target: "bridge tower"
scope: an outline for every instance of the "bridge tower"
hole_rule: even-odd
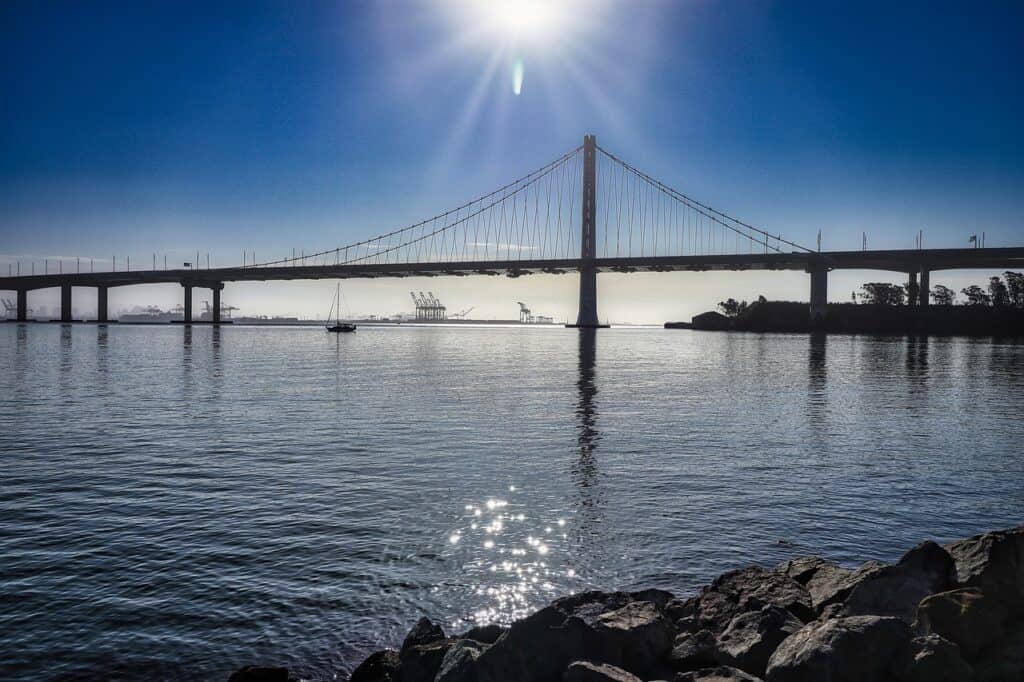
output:
[[[609,326],[600,324],[597,312],[597,272],[594,262],[596,255],[596,136],[587,134],[584,138],[583,151],[582,204],[581,209],[581,240],[580,291],[577,324],[566,326],[580,328],[597,328]]]

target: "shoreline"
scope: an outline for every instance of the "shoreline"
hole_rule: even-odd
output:
[[[853,334],[967,336],[1024,337],[1024,309],[1007,307],[1001,308],[982,306],[896,306],[844,303],[829,303],[823,318],[811,321],[808,304],[799,302],[760,301],[750,304],[746,310],[733,317],[710,311],[694,316],[690,322],[665,322],[665,329],[690,329],[702,331],[730,331],[796,333],[820,332]]]
[[[927,540],[908,551],[894,565],[871,561],[851,570],[817,557],[795,557],[772,568],[750,566],[722,574],[692,596],[680,597],[659,588],[633,592],[585,592],[561,598],[507,627],[480,626],[452,636],[427,617],[418,620],[399,648],[375,651],[352,672],[350,682],[637,682],[660,680],[668,682],[944,682],[1007,682],[1024,679],[1024,526],[985,533],[942,546]],[[230,682],[285,681],[292,679],[286,668],[247,666],[230,676]]]

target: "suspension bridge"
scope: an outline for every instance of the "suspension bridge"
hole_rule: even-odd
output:
[[[111,287],[176,282],[184,288],[184,323],[192,323],[192,289],[203,288],[213,290],[212,323],[220,323],[220,293],[227,282],[348,278],[459,276],[480,275],[517,277],[539,273],[554,274],[578,273],[580,284],[576,327],[599,328],[597,275],[602,272],[651,272],[766,269],[803,271],[809,274],[811,318],[816,320],[826,314],[828,271],[839,269],[885,270],[906,273],[911,282],[918,283],[919,305],[928,305],[930,271],[966,268],[1024,268],[1024,248],[929,249],[819,252],[733,217],[660,182],[597,144],[594,135],[587,135],[582,144],[549,163],[485,195],[427,219],[356,242],[313,253],[232,267],[165,269],[125,269],[120,271],[29,274],[0,277],[0,289],[17,293],[17,321],[27,321],[28,293],[39,289],[60,288],[61,322],[72,322],[72,296],[74,287],[94,287],[97,291],[97,323],[108,321],[108,291]]]

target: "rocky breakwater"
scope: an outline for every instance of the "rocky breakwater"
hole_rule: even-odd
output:
[[[351,682],[619,682],[664,681],[863,682],[1004,682],[1024,680],[1024,527],[980,535],[942,547],[929,540],[908,551],[895,565],[870,562],[856,569],[846,569],[817,557],[797,557],[772,569],[750,567],[726,573],[687,599],[658,589],[636,592],[587,592],[563,598],[506,628],[487,625],[452,637],[425,617],[415,624],[399,650],[376,651],[353,672]],[[271,679],[250,677],[240,670],[232,680]]]

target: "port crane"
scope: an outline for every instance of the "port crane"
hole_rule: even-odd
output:
[[[240,309],[222,302],[221,305],[221,313],[222,317],[229,318],[231,317],[231,312],[239,310]],[[212,307],[207,299],[203,301],[205,311],[204,309],[203,319],[212,319]]]
[[[436,298],[432,292],[423,293],[421,290],[418,294],[415,292],[410,292],[416,308],[416,320],[442,320],[446,318],[446,307]]]
[[[534,323],[534,317],[531,312],[530,308],[529,308],[522,302],[517,302],[520,308],[520,323]]]
[[[6,298],[2,300],[5,310],[6,317],[17,318],[17,305],[10,300]],[[26,313],[26,317],[31,317],[33,314],[33,309],[27,307]]]
[[[465,319],[468,314],[474,310],[475,306],[468,308],[463,310],[457,313],[453,313],[449,316],[454,319]]]

